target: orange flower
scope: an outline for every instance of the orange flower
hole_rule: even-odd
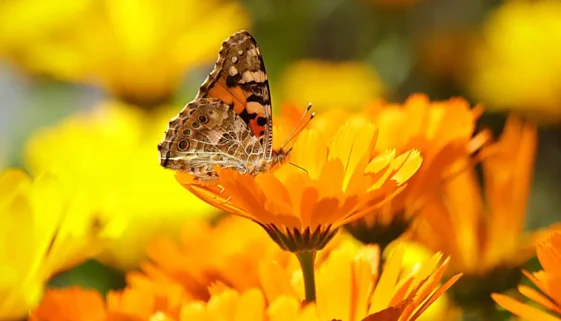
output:
[[[530,287],[525,285],[519,285],[518,290],[525,296],[551,312],[554,316],[529,305],[523,303],[501,294],[493,294],[492,297],[502,307],[516,315],[531,321],[550,321],[561,320],[561,271],[558,266],[561,266],[561,233],[555,232],[545,241],[537,245],[537,256],[542,266],[543,270],[533,273],[526,271],[522,271],[539,290],[537,291]]]
[[[382,315],[395,315],[387,320],[415,320],[440,296],[459,279],[460,274],[456,275],[439,288],[440,282],[448,264],[448,259],[443,260],[440,254],[435,255],[404,276],[403,263],[404,248],[399,246],[392,253],[385,264],[381,275],[378,275],[379,249],[376,245],[357,246],[344,241],[340,247],[332,251],[328,258],[316,268],[317,292],[316,309],[319,320],[344,320],[349,321],[362,320],[373,314],[378,317]],[[279,268],[275,262],[262,262],[261,269],[262,288],[268,301],[273,302],[286,296],[296,296],[300,301],[304,298],[297,283],[302,281],[301,277],[295,277],[293,273]],[[372,316],[368,320],[378,320]]]
[[[318,269],[318,297],[316,303],[301,306],[302,293],[296,293],[292,283],[297,283],[302,279],[294,276],[290,271],[280,269],[274,261],[263,262],[261,270],[263,293],[253,288],[241,295],[230,290],[226,290],[215,296],[207,303],[194,304],[197,309],[183,308],[192,319],[201,319],[212,312],[226,317],[233,314],[228,308],[237,307],[237,311],[244,307],[243,311],[253,312],[253,317],[243,320],[298,320],[317,321],[321,320],[370,321],[380,320],[389,321],[402,321],[415,320],[458,279],[460,275],[454,277],[440,287],[438,285],[449,260],[442,260],[442,255],[436,255],[409,275],[400,278],[403,250],[397,250],[387,263],[383,273],[379,278],[376,264],[379,251],[376,246],[365,246],[361,248],[345,246],[334,251]],[[231,304],[224,304],[230,300]]]
[[[164,283],[156,284],[145,284],[130,286],[121,291],[110,291],[107,295],[106,302],[108,317],[109,320],[120,320],[127,321],[132,319],[135,320],[179,320],[181,307],[189,302],[189,298],[185,294],[182,288],[178,284]]]
[[[223,288],[214,295],[212,297],[208,303],[200,301],[196,302],[191,302],[183,307],[181,313],[181,321],[196,320],[224,320],[241,321],[266,320],[266,303],[264,298],[262,292],[256,289],[250,289],[242,293],[236,291],[231,289],[227,289]],[[293,320],[291,319],[276,319],[279,320]]]
[[[241,314],[247,317],[243,320],[341,320],[347,321],[376,320],[381,316],[392,317],[384,320],[415,320],[443,294],[461,275],[456,275],[443,285],[439,286],[449,259],[442,260],[442,254],[435,255],[407,273],[403,268],[403,248],[399,247],[392,253],[384,267],[382,275],[378,275],[379,249],[375,246],[360,246],[350,240],[343,241],[320,262],[316,264],[318,293],[316,302],[302,305],[305,296],[302,290],[303,274],[295,264],[282,264],[274,259],[264,259],[254,265],[260,269],[248,268],[248,273],[239,277],[250,276],[252,272],[259,279],[258,283],[243,290],[229,288],[220,283],[209,286],[209,299],[194,301],[181,306],[181,320],[199,320],[209,316],[219,316],[227,320],[242,320],[232,316]]]
[[[490,291],[502,291],[512,287],[518,282],[519,276],[518,267],[534,254],[534,244],[545,235],[540,231],[528,234],[523,233],[529,189],[532,175],[536,145],[537,128],[532,124],[510,116],[506,124],[502,135],[496,143],[483,149],[481,153],[486,156],[482,163],[485,191],[483,195],[474,169],[460,172],[442,186],[440,193],[427,203],[422,212],[425,221],[419,221],[414,237],[435,251],[440,251],[452,257],[451,271],[463,271],[466,275],[455,289],[456,298],[462,304],[473,303],[479,304],[489,300]]]
[[[386,264],[383,274],[379,277],[377,265],[379,252],[377,246],[342,246],[331,253],[325,262],[317,267],[318,273],[317,281],[318,295],[316,303],[302,305],[303,294],[297,285],[302,281],[302,275],[293,270],[282,269],[275,261],[263,261],[260,268],[261,290],[252,289],[242,292],[222,288],[214,293],[208,303],[198,302],[187,305],[182,309],[183,315],[187,320],[196,319],[205,319],[204,316],[220,316],[227,320],[241,320],[230,316],[245,311],[246,320],[341,320],[350,321],[369,320],[400,321],[415,320],[461,276],[457,275],[440,287],[438,285],[449,260],[442,260],[442,255],[436,255],[410,274],[400,278],[403,253],[402,249],[397,250]]]
[[[205,221],[196,221],[186,224],[181,234],[181,243],[178,247],[170,238],[157,240],[148,248],[147,253],[151,261],[140,265],[143,273],[132,272],[128,274],[128,282],[133,285],[156,283],[175,283],[181,285],[187,295],[193,299],[208,300],[210,296],[207,288],[212,284],[218,282],[228,285],[234,289],[242,291],[258,285],[258,263],[260,259],[270,258],[280,262],[287,262],[289,254],[281,251],[269,240],[267,234],[257,225],[244,219],[230,216],[222,219],[214,227]]]
[[[378,207],[399,191],[401,186],[416,172],[422,160],[417,150],[411,150],[400,153],[390,149],[382,153],[373,153],[377,138],[377,131],[374,125],[363,121],[354,121],[342,125],[332,139],[326,141],[317,130],[306,130],[300,134],[289,160],[301,168],[287,164],[272,172],[268,172],[255,176],[241,174],[232,170],[219,169],[220,180],[219,185],[201,185],[194,182],[189,174],[177,171],[176,178],[181,184],[204,201],[220,209],[254,221],[261,225],[281,248],[290,251],[313,251],[322,249],[342,225],[363,215],[366,210]]]
[[[444,101],[430,101],[425,95],[417,94],[408,98],[403,105],[376,103],[367,107],[366,112],[379,129],[378,143],[375,150],[379,152],[393,147],[398,154],[411,149],[418,149],[423,157],[423,161],[418,171],[409,181],[403,192],[373,213],[348,225],[348,230],[360,240],[367,243],[376,243],[384,247],[407,230],[412,220],[419,212],[426,200],[447,177],[451,176],[454,164],[479,148],[487,139],[487,132],[482,132],[473,138],[476,122],[482,111],[479,105],[472,110],[467,101],[461,98],[454,98]]]
[[[109,320],[114,321],[147,320],[179,320],[181,309],[188,302],[180,288],[176,285],[159,284],[152,287],[129,287],[121,291],[109,291],[105,301],[98,291],[74,287],[62,289],[51,289],[47,291],[41,303],[30,315],[29,321],[82,320]]]
[[[30,321],[51,321],[65,319],[78,320],[205,320],[210,319],[250,321],[255,320],[300,320],[304,321],[337,320],[354,321],[371,320],[415,320],[458,279],[459,275],[453,277],[440,287],[441,279],[448,264],[448,259],[443,260],[440,254],[435,255],[412,269],[403,269],[403,247],[399,247],[391,253],[381,275],[378,274],[379,251],[377,245],[363,246],[347,238],[316,264],[318,297],[316,303],[302,304],[304,294],[302,290],[303,275],[296,264],[283,264],[273,257],[252,261],[259,269],[248,268],[246,273],[237,277],[255,276],[259,281],[243,290],[229,287],[219,281],[208,286],[209,296],[203,300],[192,299],[185,291],[180,279],[170,280],[145,278],[144,282],[135,282],[122,291],[110,291],[105,302],[100,294],[94,291],[76,288],[54,289],[47,292],[40,306],[31,313]],[[173,257],[179,262],[188,257],[179,255]],[[189,262],[197,263],[196,257],[191,257]],[[286,253],[276,247],[277,253]]]
[[[226,216],[213,226],[205,221],[193,221],[186,225],[182,231],[179,246],[170,238],[163,238],[154,242],[147,250],[150,261],[141,264],[141,272],[130,272],[127,276],[128,283],[134,287],[156,287],[160,284],[174,284],[179,285],[189,299],[207,301],[210,297],[209,288],[215,284],[223,284],[239,292],[259,286],[259,262],[265,260],[277,262],[282,268],[298,270],[298,262],[287,252],[283,251],[270,240],[267,233],[257,225],[245,219],[234,216]],[[340,232],[334,239],[319,255],[317,264],[320,264],[333,248],[337,247],[340,242],[351,237]]]
[[[41,303],[31,314],[29,318],[30,321],[37,321],[80,320],[103,320],[106,315],[105,306],[103,298],[96,290],[88,290],[73,287],[64,289],[51,289],[47,291]]]

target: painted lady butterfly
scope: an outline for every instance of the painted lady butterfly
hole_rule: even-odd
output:
[[[162,166],[169,169],[187,171],[199,181],[212,182],[218,178],[214,165],[253,175],[270,170],[277,165],[286,161],[290,152],[282,147],[277,150],[273,149],[272,107],[268,80],[263,60],[255,39],[246,31],[239,31],[231,36],[223,43],[214,69],[201,86],[195,99],[187,104],[176,117],[171,120],[164,139],[158,146]],[[298,135],[298,124],[286,141]],[[311,106],[309,105],[300,122],[304,119]],[[307,120],[313,119],[313,112]]]

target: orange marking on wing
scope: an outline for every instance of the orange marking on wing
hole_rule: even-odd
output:
[[[251,119],[249,124],[252,131],[258,138],[262,136],[262,131],[264,134],[265,127],[257,124],[257,119],[255,118],[256,119]]]
[[[227,104],[233,104],[234,111],[238,114],[242,113],[246,108],[246,100],[244,91],[239,87],[228,88],[223,80],[214,83],[214,85],[210,88],[209,93],[212,96],[221,100]]]
[[[221,85],[214,85],[214,86],[210,88],[209,93],[211,96],[217,98],[221,100],[225,103],[229,105],[232,104],[233,100],[234,100],[234,96]]]
[[[235,98],[234,107],[235,112],[238,114],[242,113],[247,107],[246,104],[247,104],[244,92],[241,88],[242,87],[234,87],[230,91]]]
[[[237,86],[232,88],[227,87],[224,81],[221,80],[214,83],[214,84],[209,90],[209,95],[210,95],[221,100],[228,105],[233,105],[234,110],[237,114],[241,114],[245,109],[250,114],[258,114],[255,118],[250,120],[248,125],[251,130],[258,138],[262,137],[266,127],[258,125],[257,118],[265,116],[265,107],[258,103],[252,102],[247,103],[246,98],[252,94],[243,91],[241,87]]]

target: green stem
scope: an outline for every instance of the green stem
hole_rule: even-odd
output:
[[[316,256],[316,251],[306,251],[304,252],[299,252],[295,253],[300,263],[303,275],[305,290],[305,299],[306,303],[315,302],[316,298],[315,277],[315,273],[314,264]]]

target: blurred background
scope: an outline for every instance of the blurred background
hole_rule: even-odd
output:
[[[533,230],[561,219],[561,5],[561,1],[435,0],[163,0],[74,0],[70,1],[18,0],[0,0],[0,168],[21,167],[32,174],[47,171],[62,172],[69,181],[86,186],[106,219],[122,218],[124,233],[99,260],[113,268],[103,267],[95,260],[55,279],[54,283],[80,283],[103,289],[115,287],[122,278],[121,270],[135,267],[143,256],[145,244],[155,235],[177,233],[177,223],[193,217],[214,217],[214,210],[187,194],[160,165],[156,146],[163,136],[168,120],[190,101],[213,66],[222,41],[237,30],[247,29],[254,35],[261,49],[269,76],[275,113],[287,103],[304,108],[310,100],[317,112],[335,107],[358,110],[375,100],[401,102],[412,93],[423,92],[435,101],[461,95],[473,104],[482,103],[487,110],[480,123],[499,132],[508,113],[513,112],[535,120],[540,124],[538,156],[526,225]]]

